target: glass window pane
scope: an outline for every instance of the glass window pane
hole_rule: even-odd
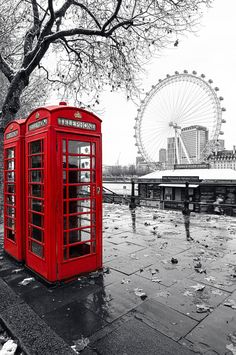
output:
[[[69,213],[71,214],[73,213],[86,212],[90,211],[90,200],[78,200],[74,201],[69,201]]]
[[[7,209],[7,215],[13,218],[15,217],[15,208],[11,207],[8,206]]]
[[[66,150],[66,140],[63,140],[63,151],[65,154]]]
[[[74,231],[70,231],[69,234],[69,242],[70,244],[78,242],[82,241],[81,240],[81,232],[80,230],[76,230]]]
[[[67,243],[67,232],[64,232],[64,238],[63,236],[64,244],[65,246]]]
[[[15,193],[15,184],[7,184],[7,193],[11,193],[11,194]]]
[[[92,164],[91,165],[92,169],[95,169],[96,167],[96,161],[95,157],[92,157]]]
[[[79,245],[73,246],[72,245],[69,249],[69,258],[74,258],[82,256],[89,254],[90,254],[90,243],[84,243]]]
[[[41,257],[45,256],[44,255],[44,253],[43,246],[37,243],[38,242],[31,241],[31,251],[35,254]]]
[[[66,170],[63,170],[63,184],[66,184],[67,181],[66,180],[67,177]]]
[[[96,147],[95,143],[92,143],[92,155],[95,155],[96,149],[95,151]]]
[[[69,216],[69,229],[73,229],[88,226],[90,226],[91,222],[91,215],[89,214],[85,214],[81,215],[77,215]]]
[[[8,148],[7,151],[7,158],[14,158],[15,154],[15,148]]]
[[[8,160],[7,163],[7,170],[14,170],[15,168],[15,161],[13,160]]]
[[[78,228],[81,226],[81,221],[78,215],[77,217],[76,215],[74,216],[69,216],[69,229]]]
[[[6,174],[6,178],[8,182],[14,182],[15,180],[15,173],[13,172],[9,172]]]
[[[14,229],[15,225],[15,220],[13,218],[9,218],[8,216],[7,221],[7,226],[10,228]]]
[[[15,232],[14,231],[10,229],[6,229],[6,236],[7,238],[12,240],[15,241]]]
[[[86,241],[91,239],[91,230],[89,227],[88,229],[84,229],[80,230],[72,231],[69,232],[69,243],[71,244],[82,241]]]
[[[82,185],[80,186],[69,186],[69,198],[77,198],[85,196],[90,196],[90,185]]]
[[[34,171],[30,171],[30,181],[35,182],[42,182],[43,180],[43,172],[40,170],[32,170]]]
[[[37,197],[41,197],[42,195],[42,186],[38,184],[35,184],[31,185],[31,195]]]
[[[30,145],[30,154],[36,154],[42,152],[41,147],[41,142],[43,141],[39,140],[37,141],[31,142]]]
[[[68,173],[69,178],[68,182],[71,183],[77,183],[86,182],[90,182],[91,176],[90,170],[86,171],[74,171],[69,170]]]
[[[87,229],[85,229],[81,230],[81,241],[86,241],[91,239],[91,229],[89,228]]]
[[[90,169],[90,157],[82,156],[68,156],[69,169]]]
[[[30,208],[35,211],[42,212],[43,210],[43,202],[42,200],[32,199],[31,198]]]
[[[33,227],[31,227],[31,238],[32,238],[41,242],[43,241],[43,231],[37,228]]]
[[[72,154],[90,154],[90,143],[88,142],[84,142],[69,140],[68,143],[68,152]]]
[[[41,168],[42,166],[42,155],[38,155],[30,157],[30,167],[33,168]]]
[[[13,195],[7,195],[6,202],[7,200],[7,204],[12,205],[16,204],[15,203],[15,196]]]
[[[43,225],[43,216],[35,213],[31,213],[32,219],[32,224],[42,227]]]

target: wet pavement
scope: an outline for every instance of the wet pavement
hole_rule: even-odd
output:
[[[25,286],[23,280],[32,278],[32,274],[3,253],[1,243],[0,270],[0,295],[4,300],[0,309],[0,317],[18,339],[23,350],[28,354],[68,354],[79,353],[83,355],[96,354],[105,355],[136,354],[208,354],[236,354],[236,219],[231,217],[196,214],[192,213],[190,230],[193,241],[186,241],[184,226],[181,213],[177,211],[163,211],[140,206],[131,212],[127,206],[110,204],[105,204],[103,217],[104,267],[102,271],[80,276],[71,282],[49,287],[35,276]],[[31,332],[27,332],[21,322],[30,323]],[[43,335],[45,346],[39,345]],[[36,336],[34,332],[35,323],[37,323]]]

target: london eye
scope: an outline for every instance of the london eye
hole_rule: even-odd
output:
[[[161,80],[155,85],[154,84],[141,102],[135,122],[135,138],[139,153],[148,164],[156,168],[163,169],[173,167],[173,165],[182,163],[189,164],[205,162],[209,154],[216,149],[219,142],[219,136],[223,134],[221,127],[225,121],[222,117],[222,112],[226,109],[221,107],[221,102],[224,98],[218,95],[219,88],[213,86],[213,82],[210,78],[208,81],[203,73],[199,77],[195,71],[190,74],[186,70],[182,73],[177,72],[173,75],[167,75],[165,79]]]

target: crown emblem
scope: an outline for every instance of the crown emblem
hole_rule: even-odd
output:
[[[76,113],[75,111],[74,117],[77,118],[82,118],[81,114],[78,110]]]

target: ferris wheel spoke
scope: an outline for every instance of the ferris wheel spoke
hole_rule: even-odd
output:
[[[183,117],[188,114],[188,115],[192,113],[190,112],[200,111],[204,110],[205,108],[209,108],[207,109],[212,110],[212,106],[213,106],[210,102],[205,100],[206,101],[199,101],[201,102],[195,100],[191,105],[182,112]]]

